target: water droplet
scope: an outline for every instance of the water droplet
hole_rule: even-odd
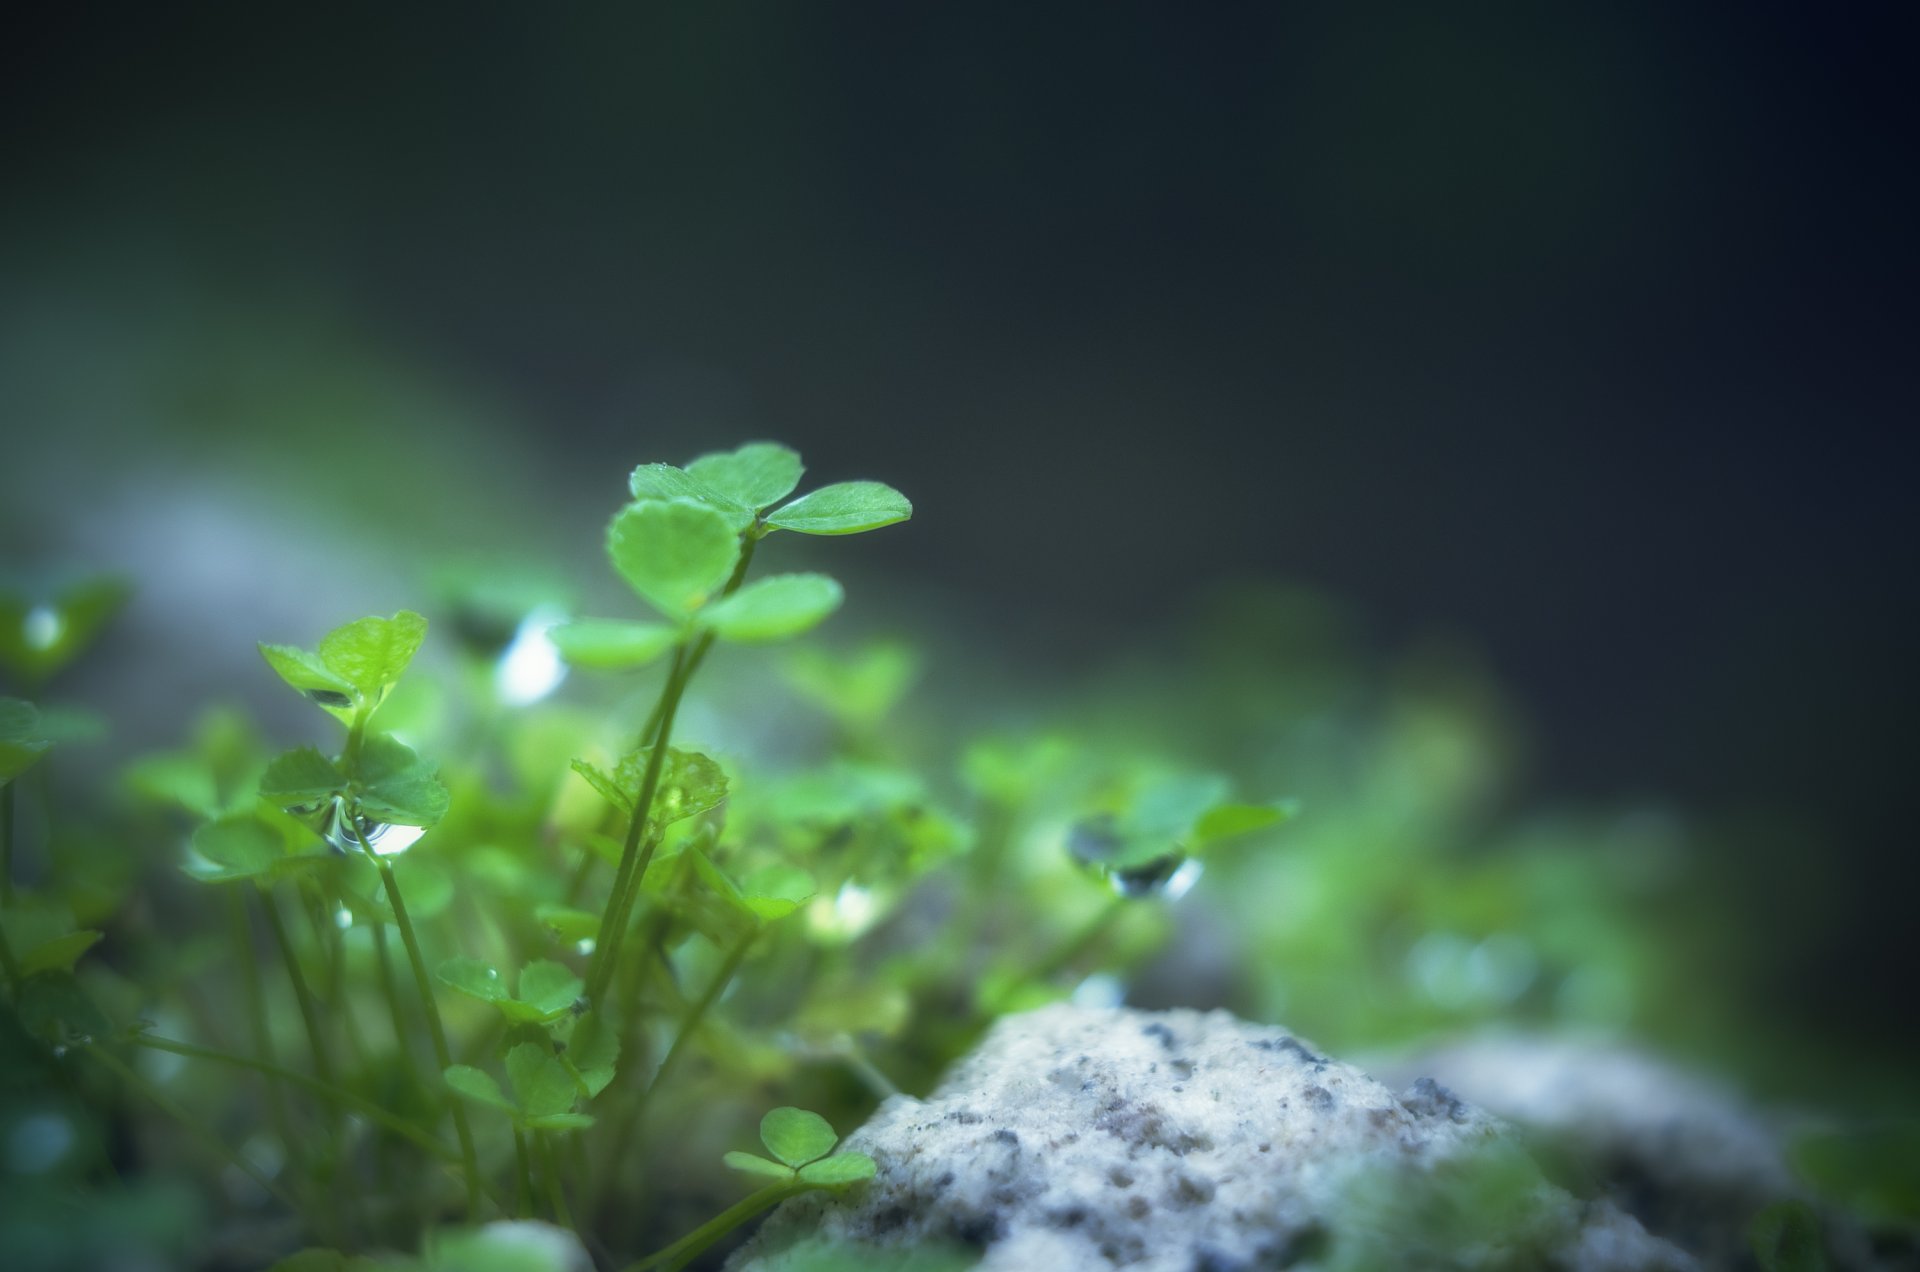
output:
[[[335,798],[322,836],[338,851],[353,854],[362,852],[362,840],[378,856],[392,856],[406,851],[425,833],[422,827],[383,823],[350,813],[345,800]]]
[[[1192,877],[1188,878],[1177,894],[1172,891],[1172,885],[1188,861],[1180,853],[1170,853],[1136,865],[1113,869],[1108,872],[1109,881],[1116,893],[1131,898],[1138,898],[1164,894],[1177,897],[1191,886]]]
[[[23,621],[23,637],[28,646],[37,651],[50,650],[64,635],[65,624],[61,615],[51,607],[43,604],[35,606],[28,612]]]
[[[335,912],[334,919],[337,927],[342,930],[352,928],[354,921],[353,913],[346,907],[341,905]]]
[[[510,706],[525,706],[539,701],[553,692],[566,678],[569,669],[546,633],[566,616],[551,607],[540,607],[531,612],[520,624],[495,666],[494,678],[495,690],[501,701]]]
[[[69,1048],[64,1044],[56,1044],[52,1049],[52,1054],[56,1059],[63,1058],[67,1055]]]
[[[317,688],[305,690],[305,695],[312,701],[324,707],[348,708],[353,705],[351,697],[347,694],[337,691]]]
[[[1087,977],[1072,992],[1070,1000],[1074,1006],[1088,1008],[1111,1008],[1120,1006],[1124,1000],[1124,986],[1116,977],[1105,973],[1097,973]]]
[[[580,996],[575,999],[570,1008],[571,1013],[576,1017],[583,1015],[590,1010],[591,1004],[585,996]]]
[[[486,969],[486,978],[490,980],[497,980],[499,976],[497,969],[490,967]]]
[[[583,938],[576,942],[575,947],[577,954],[584,956],[592,955],[596,948],[596,942],[593,937]]]

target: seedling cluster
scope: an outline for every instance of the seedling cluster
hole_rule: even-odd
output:
[[[681,711],[719,646],[763,646],[803,636],[843,605],[843,586],[823,573],[751,573],[769,537],[855,535],[908,520],[909,501],[878,481],[834,483],[795,497],[803,465],[790,448],[759,441],[684,465],[642,464],[606,530],[605,554],[642,614],[571,618],[542,628],[566,664],[609,685],[649,685],[645,716],[602,720],[512,694],[480,706],[409,674],[431,631],[421,612],[357,618],[314,645],[261,644],[270,671],[344,730],[327,742],[269,754],[244,718],[211,713],[185,749],[140,758],[120,783],[132,834],[188,832],[176,877],[202,891],[169,899],[196,924],[175,965],[144,981],[156,943],[176,940],[133,904],[139,887],[170,888],[127,872],[103,881],[43,853],[32,894],[14,892],[13,796],[18,780],[60,740],[26,700],[0,700],[8,891],[0,932],[10,1024],[45,1080],[145,1125],[171,1125],[220,1213],[272,1218],[274,1234],[228,1262],[306,1244],[282,1269],[543,1267],[495,1260],[473,1224],[535,1216],[578,1232],[604,1268],[679,1268],[766,1208],[803,1191],[857,1187],[877,1170],[817,1113],[781,1104],[759,1120],[766,1154],[713,1154],[761,1187],[673,1240],[675,1216],[726,1187],[683,1146],[737,1140],[752,1112],[791,1092],[854,1120],[880,1096],[925,1084],[1001,1011],[1061,994],[1102,963],[1138,956],[1156,925],[1122,931],[1143,898],[1179,895],[1217,842],[1282,822],[1288,806],[1235,803],[1224,779],[1141,764],[1092,778],[1007,742],[983,745],[966,764],[972,822],[952,810],[935,781],[889,758],[885,721],[916,676],[917,656],[897,644],[793,659],[791,681],[837,722],[830,753],[809,768],[682,740]],[[34,688],[106,618],[95,591],[28,621],[45,646],[0,649]],[[1071,815],[1049,859],[1081,877],[1071,896],[1009,902],[1021,843],[1063,809]],[[104,935],[113,960],[75,968]],[[500,656],[482,640],[463,651],[475,659]]]

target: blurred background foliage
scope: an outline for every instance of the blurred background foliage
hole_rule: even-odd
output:
[[[1781,1094],[1870,1107],[1905,1093],[1914,1043],[1909,721],[1915,716],[1912,461],[1913,130],[1891,18],[1798,9],[1300,7],[1195,14],[1168,6],[868,6],[279,11],[223,5],[47,9],[0,48],[8,183],[0,202],[0,527],[11,596],[44,598],[92,570],[134,587],[89,657],[32,694],[108,723],[35,780],[87,792],[124,760],[185,746],[208,702],[234,702],[276,746],[319,736],[256,663],[254,640],[306,640],[346,617],[415,605],[436,620],[426,665],[483,695],[491,663],[454,650],[542,601],[618,613],[599,535],[630,465],[772,435],[801,449],[819,481],[877,475],[915,498],[912,524],[834,552],[854,599],[831,631],[839,650],[786,667],[719,656],[686,729],[798,786],[741,781],[738,817],[774,796],[878,820],[924,802],[976,850],[995,772],[1029,776],[1000,867],[1068,934],[1100,901],[1060,849],[1071,804],[1123,757],[1229,775],[1247,798],[1298,797],[1302,816],[1254,848],[1223,851],[1191,896],[1111,933],[1134,1001],[1231,1005],[1343,1049],[1501,1018],[1633,1031]],[[88,819],[66,828],[100,909],[173,864],[172,831],[129,839]],[[522,765],[587,729],[559,715],[505,731]],[[861,767],[809,792],[803,763],[827,755],[916,775],[908,795]],[[450,743],[466,718],[423,690],[416,728]],[[192,942],[173,960],[108,950],[112,962],[187,976]],[[173,887],[141,884],[139,913],[170,906]],[[113,1203],[180,1213],[139,1189]],[[576,676],[562,703],[604,701]]]

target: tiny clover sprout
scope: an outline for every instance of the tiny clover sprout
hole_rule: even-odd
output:
[[[825,575],[804,573],[773,576],[742,586],[741,576],[752,544],[777,528],[824,536],[857,533],[908,519],[912,510],[907,499],[883,483],[864,481],[829,486],[782,505],[798,483],[804,467],[793,450],[770,442],[751,442],[733,451],[704,454],[682,468],[662,463],[643,464],[633,471],[628,485],[634,501],[617,514],[607,530],[607,550],[612,566],[667,623],[588,618],[554,627],[549,636],[569,661],[586,668],[618,670],[643,666],[685,641],[692,631],[737,644],[785,640],[813,628],[838,608],[844,598],[840,584]]]
[[[448,1088],[467,1100],[503,1111],[523,1130],[577,1130],[593,1125],[593,1116],[571,1111],[581,1090],[575,1075],[542,1042],[521,1042],[508,1052],[505,1062],[512,1099],[507,1098],[492,1075],[468,1065],[450,1065],[442,1073]]]
[[[426,636],[427,620],[416,612],[402,610],[391,618],[367,617],[350,622],[325,635],[315,652],[292,646],[261,643],[259,647],[264,658],[287,684],[346,723],[363,719],[377,707],[408,666]]]
[[[718,763],[699,751],[668,747],[649,812],[650,829],[656,830],[720,806],[728,796],[728,779]],[[573,759],[571,767],[625,817],[632,818],[653,748],[644,746],[621,756],[611,774],[582,759]]]
[[[762,1142],[774,1159],[732,1150],[723,1155],[725,1165],[743,1172],[813,1187],[838,1187],[874,1177],[877,1167],[871,1156],[857,1152],[831,1153],[839,1138],[828,1122],[817,1114],[790,1106],[773,1109],[763,1118],[760,1129]]]
[[[10,782],[35,764],[53,745],[53,740],[45,736],[37,709],[30,703],[16,698],[0,698],[0,784]]]
[[[497,968],[461,955],[444,961],[435,972],[439,980],[462,993],[496,1006],[507,1020],[514,1023],[546,1023],[560,1018],[572,1008],[583,987],[581,978],[561,964],[545,960],[531,961],[520,970],[516,992],[509,994]]]
[[[20,681],[32,686],[42,683],[74,660],[94,639],[132,592],[125,580],[110,576],[89,576],[72,582],[46,595],[37,595],[26,587],[0,584],[0,666]]]

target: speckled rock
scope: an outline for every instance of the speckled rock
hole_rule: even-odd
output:
[[[1581,1202],[1543,1179],[1503,1124],[1431,1081],[1416,1081],[1402,1095],[1279,1029],[1246,1024],[1223,1012],[1098,1010],[1061,1005],[1003,1020],[926,1101],[892,1098],[846,1144],[876,1158],[878,1178],[841,1196],[810,1194],[783,1205],[729,1266],[741,1272],[776,1267],[782,1250],[802,1238],[893,1251],[951,1242],[975,1253],[984,1272],[1073,1272],[1123,1267],[1143,1272],[1386,1267],[1616,1269],[1690,1269],[1694,1261],[1607,1202]]]
[[[1747,1224],[1764,1205],[1800,1195],[1773,1127],[1720,1085],[1628,1046],[1569,1037],[1500,1033],[1466,1038],[1375,1067],[1386,1077],[1432,1076],[1483,1108],[1507,1120],[1657,1234],[1676,1242],[1712,1266],[1735,1262],[1745,1252]]]

